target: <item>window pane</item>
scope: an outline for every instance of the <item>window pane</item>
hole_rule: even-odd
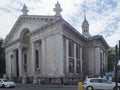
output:
[[[69,71],[70,73],[74,73],[74,60],[70,58],[69,59]]]
[[[80,68],[80,61],[77,60],[76,65],[76,72],[79,73],[80,73],[81,69]]]
[[[69,56],[72,57],[74,56],[74,43],[71,41],[69,41]]]
[[[80,59],[80,46],[78,45],[76,45],[76,59]]]
[[[36,57],[35,68],[37,69],[39,66],[39,52],[40,51],[36,50],[36,55],[35,53]]]

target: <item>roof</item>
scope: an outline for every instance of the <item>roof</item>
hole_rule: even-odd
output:
[[[71,29],[69,30],[71,30],[82,39],[85,41],[96,40],[97,39],[101,39],[105,46],[108,48],[109,46],[106,42],[104,38],[100,35],[98,35],[88,38],[86,38],[78,31],[66,21],[61,17],[59,16],[50,16],[36,15],[20,15],[14,25],[10,32],[6,37],[2,46],[5,47],[7,46],[8,42],[12,37],[14,33],[16,30],[16,28],[22,20],[27,19],[31,20],[32,19],[37,20],[41,19],[40,20],[52,21],[51,22],[44,25],[36,30],[35,30],[31,32],[30,31],[30,35],[34,33],[36,33],[40,31],[40,30],[48,27],[56,23],[58,22],[56,21],[60,21],[63,22],[63,25],[69,28]]]
[[[107,48],[109,48],[110,47],[105,40],[102,35],[95,35],[97,36],[93,36],[85,39],[87,39],[87,41],[88,41],[100,39]]]

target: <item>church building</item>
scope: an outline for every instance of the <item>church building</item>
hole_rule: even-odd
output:
[[[28,15],[28,10],[26,6],[27,5],[24,5],[22,10],[23,14],[19,16],[16,22],[11,30],[4,40],[3,47],[5,48],[6,68],[6,73],[9,78],[21,78],[22,83],[27,83],[26,78],[29,78],[33,83],[37,83],[38,78],[41,79],[50,78],[54,78],[58,79],[61,77],[65,78],[63,79],[74,78],[81,78],[85,76],[96,75],[104,75],[104,74],[107,70],[107,50],[109,47],[105,40],[101,35],[91,36],[89,32],[89,24],[85,15],[82,25],[82,34],[61,17],[61,13],[62,9],[59,3],[60,2],[57,2],[54,9],[53,10],[55,11],[55,15],[51,16],[43,15]]]

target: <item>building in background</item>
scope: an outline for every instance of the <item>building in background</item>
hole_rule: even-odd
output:
[[[26,6],[24,5],[23,10],[22,8],[23,15],[20,15],[18,19],[14,25],[12,29],[8,35],[5,39],[3,46],[5,48],[6,62],[6,74],[7,74],[9,78],[22,78],[22,82],[26,84],[26,78],[31,78],[31,79],[33,83],[37,83],[38,78],[42,79],[45,78],[56,78],[64,77],[64,79],[76,78],[78,79],[81,77],[91,75],[102,75],[106,72],[107,68],[107,50],[109,46],[101,35],[91,36],[89,32],[89,24],[85,15],[82,25],[82,34],[78,32],[78,31],[62,18],[60,13],[62,10],[58,1],[53,10],[57,13],[53,16],[37,15],[28,15],[28,11]]]

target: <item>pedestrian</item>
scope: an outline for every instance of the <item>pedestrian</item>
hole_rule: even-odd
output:
[[[64,84],[64,80],[63,75],[60,79],[61,83],[62,86]]]

